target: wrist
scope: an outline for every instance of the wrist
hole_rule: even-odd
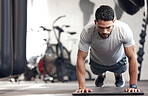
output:
[[[133,84],[130,84],[130,88],[133,88],[137,89],[137,85]]]
[[[80,87],[79,85],[79,89],[85,89],[87,87],[85,85],[81,85]]]

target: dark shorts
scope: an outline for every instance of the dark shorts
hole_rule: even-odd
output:
[[[109,66],[107,66],[101,65],[91,60],[90,61],[89,65],[90,64],[91,71],[96,75],[102,75],[100,74],[107,72],[105,71],[110,71],[111,72],[120,74],[125,72],[127,69],[126,61],[126,57],[125,57],[120,60],[120,61],[113,65]]]

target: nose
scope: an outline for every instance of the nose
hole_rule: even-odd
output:
[[[104,33],[108,33],[107,29],[103,29],[102,33],[103,32]]]

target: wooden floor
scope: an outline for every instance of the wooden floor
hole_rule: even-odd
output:
[[[23,81],[12,83],[8,81],[0,81],[0,96],[72,96],[72,93],[78,88],[78,84],[77,81],[61,83],[61,82],[52,83],[50,82],[46,83],[42,81],[38,80],[39,81]],[[112,84],[108,84],[101,88],[99,88],[95,87],[94,82],[95,81],[86,81],[87,87],[93,89],[93,92],[104,92],[119,93],[123,92],[124,89],[128,87],[128,83],[126,83],[125,87],[121,88],[117,88]],[[148,96],[148,80],[143,81],[142,79],[142,81],[138,81],[138,88],[141,89],[144,93],[144,95],[145,96]],[[131,96],[143,96],[143,95],[130,95]],[[105,95],[98,95],[100,96],[104,96]],[[105,96],[110,96],[109,94]],[[119,96],[122,96],[120,94]],[[128,95],[126,95],[126,96],[130,96]],[[116,95],[115,96],[117,96],[119,95]],[[93,96],[92,94],[91,96]],[[111,95],[112,96],[114,95]]]

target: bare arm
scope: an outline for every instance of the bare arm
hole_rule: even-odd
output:
[[[83,52],[85,51],[78,50],[77,64],[77,74],[79,85],[79,90],[76,90],[76,92],[83,92],[81,93],[86,92],[92,92],[92,90],[91,89],[87,89],[85,83],[85,60],[88,54],[88,52]]]
[[[138,71],[138,65],[136,57],[135,46],[133,45],[134,46],[126,47],[125,48],[125,53],[128,58],[129,64],[129,68],[130,82],[129,83],[130,85],[133,84],[137,85],[137,81]],[[135,91],[135,89],[133,89],[130,88],[126,90],[128,91],[132,91],[133,92],[139,91],[141,91],[136,89],[137,90]]]

